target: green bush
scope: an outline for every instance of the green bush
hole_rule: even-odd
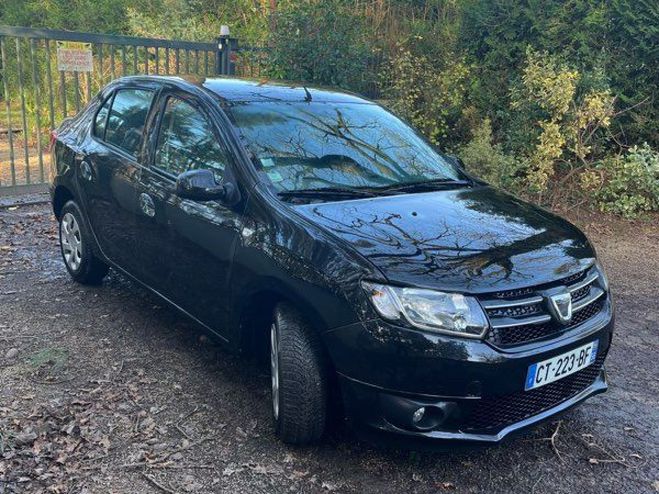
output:
[[[328,0],[324,2],[309,0],[302,0],[281,5],[272,22],[273,27],[269,40],[270,51],[268,59],[268,72],[270,76],[283,79],[335,86],[357,91],[368,92],[373,82],[374,73],[366,69],[373,55],[366,36],[367,32],[363,19],[348,8],[348,2],[341,0]]]
[[[221,25],[225,24],[230,26],[232,36],[237,36],[242,44],[259,44],[267,37],[268,25],[268,11],[242,0],[122,0],[126,5],[126,15],[121,17],[127,20],[131,34],[141,36],[192,40],[205,42],[214,40],[220,33]]]
[[[524,61],[524,54],[528,46],[557,55],[567,61],[582,74],[590,74],[604,67],[608,76],[611,90],[620,100],[622,108],[635,107],[620,117],[625,130],[617,138],[626,145],[646,141],[656,148],[659,144],[659,90],[656,61],[659,55],[659,4],[654,0],[548,0],[529,2],[514,0],[462,0],[461,4],[460,27],[460,45],[467,54],[467,60],[475,65],[478,83],[470,97],[480,112],[492,117],[495,128],[507,129],[513,116],[509,111],[509,82],[516,77]]]
[[[514,191],[521,184],[518,175],[522,167],[519,160],[515,157],[504,153],[501,145],[493,143],[492,127],[489,119],[485,119],[474,131],[472,139],[458,151],[466,166],[468,171],[493,185]]]
[[[597,165],[594,169],[584,172],[581,177],[581,183],[585,193],[593,193],[598,206],[602,211],[620,214],[626,217],[633,217],[642,212],[659,210],[659,152],[653,149],[645,142],[641,147],[633,146],[625,155],[607,158]]]
[[[528,47],[519,83],[511,85],[511,113],[518,113],[517,124],[520,128],[515,132],[523,145],[512,149],[514,153],[525,157],[526,169],[522,177],[531,191],[539,195],[546,194],[552,195],[562,187],[561,177],[576,169],[589,169],[601,155],[606,131],[610,127],[614,114],[614,103],[615,99],[605,84],[594,85],[590,80],[583,84],[583,75],[577,70],[564,63],[557,57],[545,52],[537,52]]]
[[[456,129],[466,103],[467,80],[470,71],[457,55],[450,57],[448,63],[432,60],[424,55],[417,55],[405,46],[400,46],[398,50],[384,66],[379,75],[383,94],[388,104],[396,113],[405,118],[418,129],[433,143],[449,149],[456,145]]]

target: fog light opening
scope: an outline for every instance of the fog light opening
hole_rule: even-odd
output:
[[[413,414],[412,419],[413,423],[416,425],[423,419],[426,411],[425,407],[420,407],[420,408],[416,410]]]
[[[412,415],[412,425],[417,429],[427,431],[438,427],[444,422],[445,414],[441,408],[434,406],[428,406],[426,405],[415,410]]]

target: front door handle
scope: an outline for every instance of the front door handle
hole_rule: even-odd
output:
[[[139,197],[139,205],[141,210],[146,216],[151,217],[155,217],[155,205],[153,199],[149,195],[145,193],[141,193]]]

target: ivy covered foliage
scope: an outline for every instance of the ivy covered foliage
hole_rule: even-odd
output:
[[[659,149],[659,3],[655,0],[549,0],[526,2],[515,0],[374,0],[113,0],[15,0],[0,7],[0,23],[90,31],[203,40],[211,40],[225,23],[244,44],[260,45],[268,51],[258,67],[259,76],[341,87],[380,100],[417,127],[432,143],[451,153],[460,154],[470,170],[492,183],[548,205],[589,204],[604,211],[629,216],[659,209],[657,194],[657,153]]]

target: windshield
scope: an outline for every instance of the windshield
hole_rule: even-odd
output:
[[[458,168],[437,152],[413,130],[403,122],[376,104],[310,102],[288,103],[280,102],[256,103],[236,103],[231,110],[234,122],[245,139],[246,144],[256,156],[259,171],[265,174],[278,192],[303,190],[345,188],[376,188],[439,180],[459,180],[464,178]]]

